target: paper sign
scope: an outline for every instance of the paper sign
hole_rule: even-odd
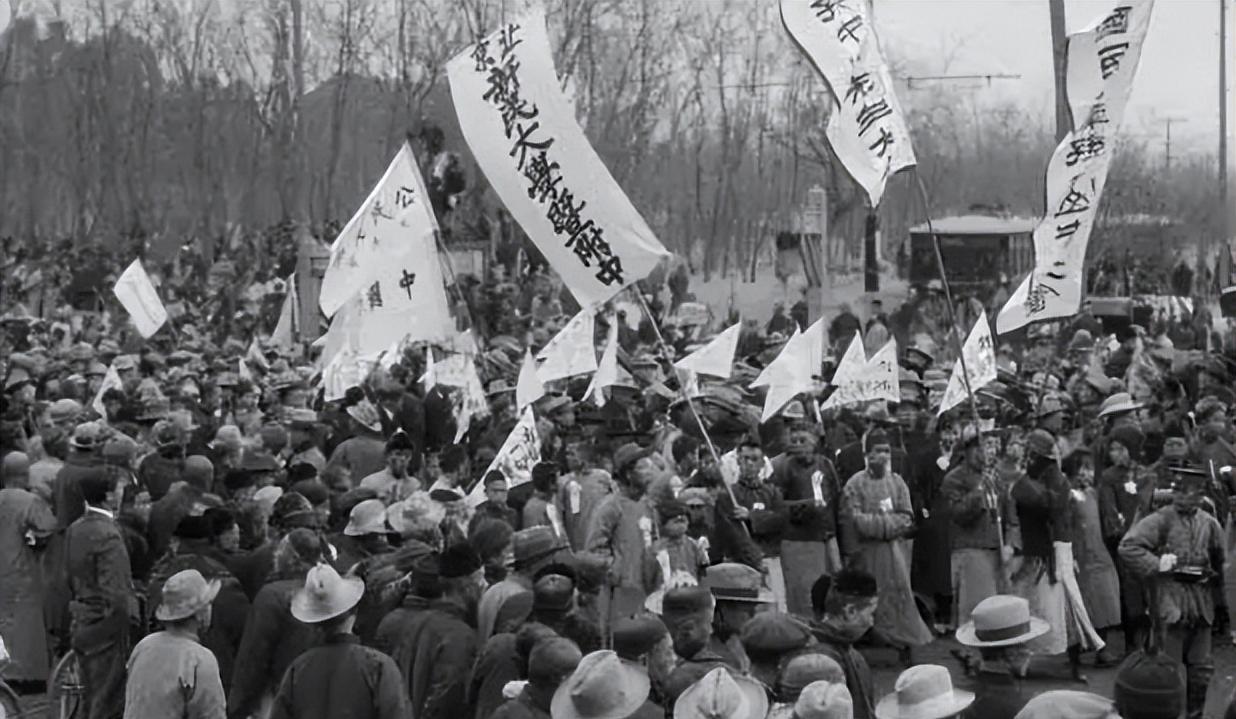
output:
[[[738,322],[720,333],[705,345],[675,363],[678,369],[691,371],[697,374],[703,374],[727,379],[731,376],[734,356],[740,336],[742,323]]]
[[[538,370],[538,376],[543,383],[596,371],[598,367],[594,341],[594,318],[592,310],[585,308],[572,318],[550,341],[536,356],[543,361]]]
[[[969,379],[969,389],[968,393],[963,377],[962,363],[960,359],[955,362],[952,374],[942,399],[938,414],[942,414],[965,400],[968,394],[974,392],[997,379],[997,370],[993,339],[985,312],[981,312],[962,348],[965,365],[964,377]]]
[[[531,481],[532,467],[540,460],[540,439],[537,432],[535,416],[531,407],[524,409],[519,421],[508,436],[486,471],[499,471],[507,478],[510,489]],[[468,504],[474,507],[485,501],[484,482],[478,482],[468,495]]]
[[[119,277],[114,288],[115,295],[128,312],[134,325],[143,338],[149,338],[167,321],[168,315],[166,309],[160,299],[154,286],[142,265],[140,259],[135,259]]]

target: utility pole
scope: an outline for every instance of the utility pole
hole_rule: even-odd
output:
[[[1167,117],[1162,120],[1165,125],[1165,172],[1170,173],[1172,161],[1172,153],[1171,149],[1172,137],[1172,127],[1173,123],[1187,122],[1189,118],[1183,117]]]
[[[1055,91],[1056,141],[1061,142],[1072,129],[1072,120],[1067,97],[1067,58],[1068,40],[1065,27],[1064,0],[1049,0],[1051,38],[1052,39]]]
[[[1219,156],[1218,160],[1219,184],[1219,198],[1221,205],[1221,240],[1228,253],[1232,252],[1232,226],[1231,221],[1233,209],[1229,199],[1227,110],[1228,105],[1227,70],[1227,0],[1219,0],[1219,134]],[[1220,286],[1225,286],[1232,281],[1232,277],[1220,277]],[[1231,263],[1224,262],[1221,266],[1226,266]]]

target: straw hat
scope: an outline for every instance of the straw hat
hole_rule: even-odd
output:
[[[356,576],[341,577],[335,569],[328,564],[322,563],[310,569],[306,576],[305,586],[296,592],[292,599],[291,610],[293,617],[306,624],[312,624],[328,620],[341,615],[353,608],[360,600],[364,591],[364,581]]]
[[[853,700],[844,681],[834,682],[820,680],[812,683],[803,689],[793,707],[792,716],[796,719],[846,719],[853,716]]]
[[[954,689],[948,669],[940,665],[925,664],[912,667],[902,672],[896,680],[894,692],[883,698],[876,706],[876,719],[942,719],[953,716],[967,708],[976,698],[972,692]]]
[[[221,587],[221,583],[218,579],[207,581],[200,572],[194,569],[190,569],[173,574],[163,585],[160,603],[155,612],[156,619],[163,621],[176,621],[190,617],[213,602]]]
[[[349,514],[349,521],[343,532],[344,536],[361,536],[371,534],[383,534],[387,532],[386,519],[386,507],[379,499],[369,499],[360,502],[353,506]]]
[[[708,568],[701,584],[710,590],[717,601],[748,602],[770,604],[775,602],[775,594],[763,586],[763,577],[760,572],[746,565],[732,562],[714,565]]]
[[[1099,417],[1103,417],[1141,409],[1144,405],[1134,401],[1131,395],[1127,392],[1118,392],[1103,400],[1099,409]]]
[[[621,660],[615,652],[603,649],[584,656],[571,676],[561,683],[555,692],[551,704],[551,714],[556,719],[624,719],[639,709],[647,699],[650,688],[649,675],[639,667]]]
[[[1009,595],[995,595],[980,602],[972,611],[971,620],[956,630],[956,638],[963,645],[975,647],[997,647],[1018,645],[1027,642],[1048,632],[1051,628],[1047,621],[1030,616],[1029,601],[1020,597]]]
[[[735,676],[725,667],[716,667],[686,689],[677,699],[674,706],[674,719],[747,719],[766,716],[768,711],[768,701],[765,689],[759,682],[741,675]]]

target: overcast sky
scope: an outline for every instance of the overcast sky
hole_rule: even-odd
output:
[[[1020,79],[995,81],[990,88],[974,88],[981,101],[1015,97],[1029,108],[1050,114],[1052,105],[1052,66],[1048,0],[874,0],[876,21],[884,46],[908,61],[911,72],[941,75],[945,57],[956,49],[948,74],[1019,73]],[[1217,154],[1218,132],[1218,96],[1219,0],[1157,0],[1124,128],[1162,147],[1165,118],[1187,118],[1187,122],[1173,123],[1173,156],[1179,149]],[[1071,33],[1115,6],[1114,0],[1066,0],[1066,26]],[[1231,89],[1236,70],[1232,44],[1236,33],[1228,29],[1228,84]],[[1228,138],[1233,138],[1235,104],[1229,91]],[[1228,1],[1228,27],[1236,23],[1236,8]]]

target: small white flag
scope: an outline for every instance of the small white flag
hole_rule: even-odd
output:
[[[740,335],[742,322],[740,321],[719,334],[706,344],[675,363],[677,369],[723,378],[730,378],[732,371],[733,361]]]
[[[536,425],[536,421],[532,407],[523,410],[519,421],[508,436],[486,471],[500,471],[506,478],[511,489],[531,481],[532,468],[541,458],[541,444]],[[474,508],[485,501],[484,482],[480,480],[468,494],[467,503]]]
[[[789,341],[783,346],[781,351],[775,359],[762,369],[762,370],[755,380],[748,387],[753,388],[770,385],[774,378],[774,374],[782,370],[782,366],[777,365],[777,360],[785,351],[789,346],[789,342],[795,340],[801,333],[800,329],[796,325]]]
[[[288,278],[286,284],[287,288],[280,315],[276,326],[270,337],[272,343],[283,348],[290,349],[296,345],[296,336],[299,326],[299,305],[296,276],[294,271]]]
[[[984,310],[976,321],[962,349],[966,370],[963,374],[961,359],[956,360],[948,385],[942,397],[938,414],[942,414],[965,400],[968,394],[976,391],[997,379],[997,367],[994,349],[994,341],[986,315]],[[967,392],[963,376],[969,381],[969,392]]]
[[[891,339],[868,360],[864,375],[865,399],[869,401],[883,399],[895,403],[900,401],[900,372],[897,357],[897,347],[895,339]]]
[[[519,375],[516,390],[516,397],[517,411],[521,411],[545,395],[545,388],[537,374],[537,365],[530,349],[526,349],[525,356]]]
[[[613,315],[610,319],[606,346],[604,350],[598,367],[584,396],[585,398],[592,397],[597,407],[603,407],[606,401],[604,389],[616,383],[618,378],[617,350],[618,346],[618,330],[617,317]]]
[[[245,359],[240,359],[238,362],[238,374],[240,379],[252,383],[254,382],[254,376]]]
[[[465,382],[460,390],[453,395],[457,403],[455,415],[457,426],[457,431],[453,442],[458,444],[467,432],[473,419],[480,419],[489,415],[489,404],[472,355],[453,355],[451,359],[458,357],[463,358],[463,371]],[[441,381],[446,384],[448,378],[443,377]]]
[[[114,288],[115,295],[131,316],[133,323],[143,338],[148,338],[157,332],[168,319],[167,311],[160,299],[154,286],[142,265],[140,259],[135,259],[119,277]]]
[[[572,318],[550,341],[536,356],[543,362],[538,371],[538,375],[543,383],[596,371],[598,367],[594,339],[594,318],[592,309],[585,308]]]
[[[800,393],[816,390],[824,336],[824,327],[822,317],[806,330],[792,337],[768,369],[769,382],[761,422],[765,422],[780,411],[787,403]]]
[[[427,394],[437,383],[436,370],[432,347],[426,346],[425,350],[426,354],[426,369],[420,380],[423,386],[423,391]]]
[[[105,406],[103,402],[103,398],[106,392],[111,389],[121,389],[123,384],[113,364],[108,369],[91,405],[94,410],[106,421],[108,419]]]

